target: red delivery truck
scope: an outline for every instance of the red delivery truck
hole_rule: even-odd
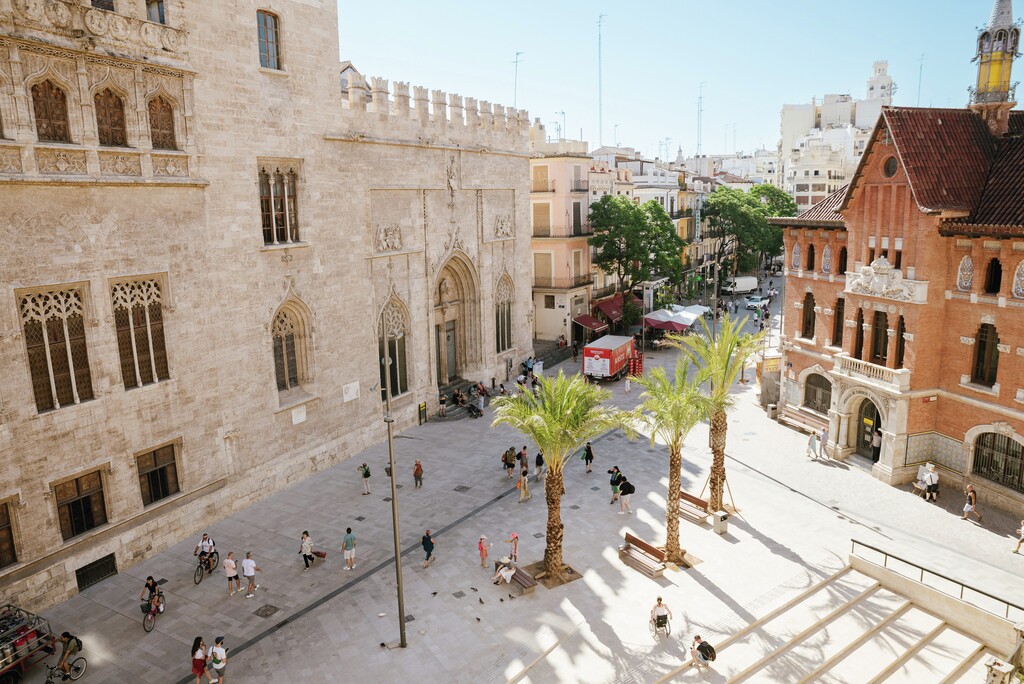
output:
[[[584,347],[583,354],[583,371],[585,375],[593,379],[605,379],[609,378],[617,380],[628,372],[628,363],[635,353],[634,338],[630,336],[622,336],[606,335]]]

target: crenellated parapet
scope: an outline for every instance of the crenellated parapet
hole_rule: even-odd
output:
[[[422,87],[399,81],[391,83],[385,78],[369,77],[369,88],[364,78],[354,74],[346,98],[342,100],[342,109],[338,129],[327,135],[334,139],[363,139],[377,137],[391,140],[400,139],[520,151],[526,151],[530,118],[526,111],[458,95]]]

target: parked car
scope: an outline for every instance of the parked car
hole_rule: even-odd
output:
[[[770,298],[758,295],[753,295],[745,298],[745,309],[753,310],[764,306],[770,302]]]

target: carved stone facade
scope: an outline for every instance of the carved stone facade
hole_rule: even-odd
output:
[[[281,17],[282,69],[260,69],[256,45],[256,5],[247,0],[201,3],[166,0],[168,26],[135,14],[146,3],[117,1],[118,14],[70,0],[0,0],[0,172],[5,189],[0,215],[0,429],[0,498],[14,519],[16,563],[0,567],[0,598],[40,609],[77,591],[75,570],[112,554],[119,571],[200,531],[220,517],[351,456],[384,437],[379,377],[378,339],[403,340],[408,382],[392,404],[399,428],[415,425],[420,402],[436,409],[438,383],[454,375],[477,380],[504,379],[508,365],[532,353],[530,326],[530,236],[515,227],[528,225],[529,179],[526,112],[438,92],[427,102],[426,90],[395,82],[393,103],[385,79],[375,79],[371,103],[358,88],[340,92],[336,67],[324,55],[339,54],[335,2],[283,0],[271,4]],[[92,395],[40,412],[33,390],[49,392],[46,359],[34,346],[18,305],[46,291],[77,293],[86,359]],[[108,523],[69,535],[60,523],[55,486],[90,473],[99,473]],[[173,443],[179,493],[144,503],[137,457]],[[31,86],[48,81],[66,98],[69,144],[39,140]],[[261,199],[258,159],[293,159],[298,178],[288,208]],[[95,96],[111,102],[109,91],[123,102],[125,147],[100,145]],[[300,226],[297,239],[265,244],[263,217],[283,222]],[[168,376],[125,390],[124,373],[165,363]],[[496,354],[495,311],[511,309],[511,346]],[[159,298],[123,297],[129,283],[156,286]]]

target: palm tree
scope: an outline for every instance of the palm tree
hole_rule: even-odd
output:
[[[740,375],[746,361],[760,346],[765,333],[749,334],[741,332],[748,318],[737,320],[726,315],[719,328],[717,338],[713,339],[706,320],[702,319],[703,335],[691,335],[674,338],[694,362],[700,365],[709,384],[708,397],[710,404],[710,431],[713,460],[710,476],[710,497],[709,504],[712,511],[722,510],[722,498],[725,479],[725,452],[727,429],[726,413],[735,403],[729,391]]]
[[[708,417],[710,408],[708,398],[702,387],[705,381],[706,368],[696,368],[689,357],[684,356],[677,362],[674,379],[670,379],[664,368],[653,368],[645,375],[631,378],[645,389],[636,416],[639,424],[647,428],[652,445],[658,437],[667,444],[669,451],[669,476],[666,515],[666,537],[665,552],[668,560],[679,565],[684,564],[685,551],[681,548],[679,534],[679,503],[681,487],[682,450],[685,439],[694,426]]]
[[[543,453],[547,471],[545,482],[545,495],[548,511],[544,570],[541,575],[560,581],[564,579],[565,566],[562,559],[563,529],[560,512],[560,501],[565,492],[563,474],[564,464],[584,443],[615,427],[627,427],[624,413],[601,405],[612,393],[587,382],[579,375],[565,376],[560,370],[557,376],[550,378],[540,377],[538,392],[523,391],[514,396],[499,397],[494,400],[495,414],[492,426],[505,424],[517,429],[535,442]]]

